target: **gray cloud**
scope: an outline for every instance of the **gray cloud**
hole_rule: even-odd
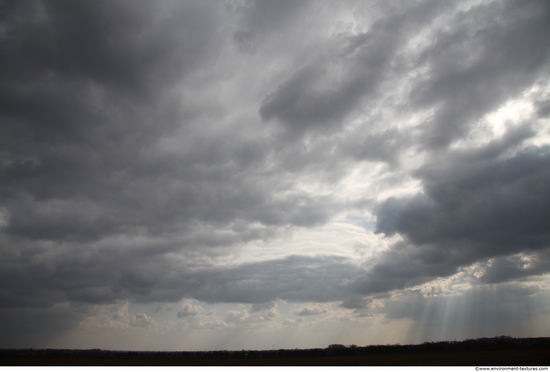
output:
[[[429,147],[440,148],[465,135],[471,126],[485,113],[497,108],[503,101],[518,94],[544,75],[548,60],[549,40],[541,36],[548,32],[548,22],[550,9],[547,2],[541,1],[522,2],[516,1],[508,1],[475,7],[457,16],[449,27],[449,31],[440,33],[432,46],[425,54],[422,63],[430,69],[425,79],[420,79],[411,92],[411,103],[416,106],[435,107],[435,112],[432,120],[425,123],[424,140]]]
[[[550,202],[545,191],[550,183],[548,177],[550,164],[548,154],[548,148],[532,148],[504,160],[482,160],[475,163],[468,159],[453,161],[451,166],[443,164],[425,167],[418,172],[424,183],[424,194],[416,196],[409,200],[396,199],[385,203],[379,213],[378,231],[388,234],[398,232],[404,235],[415,244],[474,242],[488,255],[495,255],[494,248],[503,253],[510,253],[518,250],[543,248],[548,244],[545,220],[547,216],[546,206]]]
[[[420,25],[444,9],[443,5],[431,1],[414,5],[374,23],[368,32],[355,35],[346,35],[336,40],[329,53],[325,53],[303,67],[293,72],[292,76],[264,98],[259,112],[263,121],[278,119],[291,134],[290,138],[313,131],[326,133],[342,127],[344,118],[357,108],[364,108],[362,100],[376,93],[381,83],[395,73],[391,67],[397,48],[406,42],[406,32],[415,32]]]
[[[232,235],[219,238],[200,238],[199,244],[223,245],[273,236],[279,225],[312,226],[326,221],[330,216],[333,202],[326,197],[321,199],[305,195],[296,195],[285,200],[268,198],[278,184],[264,178],[257,164],[270,151],[254,141],[243,142],[239,137],[229,143],[219,136],[207,136],[204,142],[191,144],[188,154],[177,157],[157,152],[158,141],[173,132],[188,116],[178,113],[177,98],[170,90],[204,66],[208,58],[213,58],[220,41],[215,38],[218,10],[186,2],[169,11],[149,2],[140,3],[127,13],[123,2],[80,2],[66,3],[36,2],[33,14],[16,9],[27,17],[13,17],[1,53],[6,56],[3,71],[10,71],[9,78],[4,79],[2,115],[3,160],[1,172],[3,203],[10,216],[6,233],[33,239],[91,242],[113,234],[132,234],[138,230],[156,234],[174,231],[185,232],[199,221],[218,227],[237,223]],[[255,231],[246,227],[250,220],[266,225]]]
[[[342,307],[350,309],[364,309],[368,305],[370,301],[362,297],[356,296],[347,299],[343,301],[340,305]]]
[[[264,303],[256,303],[252,304],[251,308],[251,312],[257,312],[265,310],[270,310],[274,308],[275,307],[275,303],[272,301]]]
[[[154,247],[148,247],[153,253],[139,254],[139,247],[122,248],[117,251],[108,246],[103,248],[86,245],[73,246],[67,250],[58,250],[46,247],[39,250],[28,249],[11,255],[5,253],[1,266],[0,284],[7,289],[1,293],[3,308],[36,307],[47,307],[59,302],[72,301],[94,304],[105,304],[123,300],[145,303],[154,302],[176,302],[185,297],[193,298],[210,303],[227,302],[256,304],[252,311],[264,310],[268,304],[278,299],[301,302],[310,301],[324,302],[342,300],[346,295],[348,284],[357,278],[362,272],[348,260],[341,257],[315,257],[291,256],[284,259],[268,260],[228,267],[224,265],[203,262],[199,259],[192,259],[193,255],[175,259],[171,252],[155,251]],[[178,313],[182,316],[191,314],[184,309]]]
[[[178,12],[166,18],[161,27],[154,19],[162,12],[147,1],[127,11],[123,2],[96,2],[78,1],[65,4],[60,2],[33,2],[35,14],[13,9],[26,15],[8,17],[6,43],[2,43],[4,84],[0,87],[2,122],[2,142],[4,161],[1,174],[3,195],[10,195],[3,200],[10,212],[9,233],[41,239],[97,239],[106,234],[122,232],[125,225],[144,225],[147,213],[137,211],[143,208],[142,196],[137,192],[147,192],[148,185],[138,181],[130,190],[126,181],[135,182],[152,164],[141,162],[139,153],[162,135],[174,128],[174,106],[167,100],[165,92],[194,69],[209,48],[207,44],[213,35],[202,31],[215,23],[212,14],[191,5],[178,10],[193,22],[181,22],[183,29],[171,30],[182,20]],[[187,31],[204,39],[174,39],[178,33]],[[143,35],[139,43],[131,41],[137,33]],[[162,126],[152,125],[156,121],[164,122]],[[158,74],[170,74],[163,79]],[[173,54],[184,52],[182,57]]]
[[[130,325],[135,327],[146,328],[153,324],[154,324],[154,320],[150,317],[145,314],[136,314],[134,315],[133,315],[129,322]]]
[[[496,257],[490,260],[490,264],[485,269],[483,275],[479,278],[482,282],[489,283],[497,283],[511,281],[515,279],[544,274],[550,272],[550,251],[546,249],[526,255],[522,253],[505,257]]]
[[[338,257],[316,257],[290,256],[284,259],[245,264],[232,268],[225,268],[221,267],[201,273],[197,273],[198,285],[191,289],[194,297],[202,301],[211,302],[263,303],[280,299],[299,302],[326,302],[339,300],[346,295],[348,283],[361,272],[345,259]]]
[[[537,105],[537,112],[540,118],[546,118],[550,116],[550,101],[545,101],[547,102],[541,101],[543,102],[537,102],[536,107]]]
[[[398,164],[400,155],[402,150],[407,147],[407,142],[404,134],[393,128],[385,130],[381,133],[370,133],[363,136],[356,136],[348,139],[348,142],[343,144],[342,151],[348,154],[359,161],[363,160],[376,161],[383,161],[393,166]]]
[[[345,309],[368,309],[374,292],[383,298],[390,292],[456,273],[462,267],[478,262],[485,270],[475,285],[520,280],[548,272],[549,147],[534,140],[546,136],[549,8],[547,2],[490,2],[459,11],[456,4],[426,1],[403,4],[348,2],[342,4],[270,1],[219,4],[190,2],[169,3],[110,1],[32,1],[25,3],[0,2],[0,306],[3,334],[14,334],[17,325],[23,330],[12,345],[22,345],[38,324],[27,320],[43,311],[49,323],[36,347],[67,329],[77,327],[88,306],[126,301],[142,303],[177,302],[184,298],[202,301],[251,304],[251,312],[266,311],[259,321],[276,319],[275,302],[340,302]],[[384,251],[375,246],[366,261],[312,251],[309,256],[279,251],[273,256],[247,244],[264,241],[274,246],[283,237],[343,218],[351,209],[375,215],[380,240],[397,235],[403,238]],[[519,96],[533,104],[533,115],[502,126],[507,128],[500,138],[463,150],[450,146],[470,138],[482,117]],[[422,183],[422,191],[414,195],[392,197],[378,204],[378,189],[390,194],[412,178]],[[140,328],[154,323],[146,314],[137,314],[127,323]],[[188,304],[176,316],[182,318],[199,314]],[[406,317],[388,302],[388,319]],[[240,258],[243,247],[257,255],[251,263]],[[231,313],[227,319],[237,324],[247,313]],[[358,24],[346,24],[351,8]],[[299,315],[315,314],[315,307],[301,309]],[[412,125],[406,120],[427,117],[426,121]],[[420,302],[414,293],[402,301]],[[363,193],[341,194],[348,187]]]
[[[182,307],[182,310],[177,313],[177,318],[183,318],[196,316],[201,312],[202,308],[198,306],[193,306],[189,304],[187,304]]]
[[[277,32],[284,27],[288,27],[291,21],[297,19],[308,5],[308,1],[303,1],[299,2],[283,0],[265,0],[263,1],[251,0],[235,6],[234,10],[240,14],[241,20],[241,24],[237,31],[234,33],[233,37],[240,51],[246,53],[254,53],[259,44],[266,41],[270,34]]]
[[[407,198],[393,198],[383,202],[378,212],[377,231],[386,235],[401,234],[406,240],[395,244],[391,250],[383,254],[373,265],[368,279],[364,280],[362,292],[380,291],[417,284],[435,277],[451,275],[460,267],[486,258],[503,256],[524,252],[535,252],[548,247],[547,215],[549,175],[548,148],[529,148],[508,158],[499,157],[500,151],[493,151],[495,144],[489,144],[483,151],[455,154],[434,164],[427,164],[416,173],[422,180],[424,193]],[[508,259],[497,259],[495,265],[487,275],[486,281],[499,281],[548,272],[550,266],[538,265],[528,270],[513,270],[496,272],[498,266],[506,262],[508,267],[515,265]]]
[[[317,315],[322,314],[328,312],[326,311],[328,310],[315,307],[303,307],[305,308],[297,309],[295,310],[294,314],[298,316],[302,316]]]

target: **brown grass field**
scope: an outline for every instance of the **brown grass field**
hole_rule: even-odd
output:
[[[550,366],[550,348],[544,347],[542,348],[517,348],[474,350],[467,350],[389,354],[337,356],[305,357],[295,356],[297,357],[219,358],[138,357],[124,357],[120,356],[104,357],[84,357],[64,356],[6,357],[0,358],[0,365],[7,366]]]

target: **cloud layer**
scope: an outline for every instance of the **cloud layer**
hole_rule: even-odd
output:
[[[461,296],[480,297],[492,284],[508,295],[521,297],[537,283],[537,297],[546,296],[545,274],[550,270],[550,139],[548,110],[550,99],[550,6],[546,1],[446,3],[430,1],[403,2],[345,2],[227,1],[223,2],[81,1],[0,2],[0,318],[2,346],[25,345],[31,334],[41,334],[34,346],[46,345],[64,332],[93,324],[112,307],[184,302],[168,324],[143,311],[119,316],[127,327],[174,331],[177,327],[218,328],[265,322],[266,327],[299,326],[304,318],[334,322],[376,315],[392,321],[418,320],[418,314],[398,312],[402,303],[435,308]],[[425,290],[439,279],[456,283],[439,299],[430,298]],[[49,319],[47,327],[27,322],[39,312]],[[228,303],[252,307],[214,315]],[[282,304],[302,304],[292,310]],[[509,314],[522,311],[510,305]]]

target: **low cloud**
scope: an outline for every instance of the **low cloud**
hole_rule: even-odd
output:
[[[265,310],[270,310],[272,309],[277,305],[272,301],[264,303],[256,303],[252,304],[251,308],[251,312],[257,312]]]
[[[132,326],[137,327],[146,328],[155,323],[155,321],[150,317],[145,314],[134,314],[130,320],[129,324]]]
[[[317,315],[327,313],[327,309],[326,308],[314,307],[302,307],[304,308],[299,308],[294,311],[294,314],[298,316],[302,316]]]
[[[189,304],[184,304],[186,305],[182,306],[182,310],[177,313],[177,318],[184,318],[197,316],[199,314],[203,311],[202,307],[198,306],[194,306]]]

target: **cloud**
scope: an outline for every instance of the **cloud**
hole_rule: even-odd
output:
[[[296,319],[285,319],[285,320],[282,325],[284,326],[295,327],[299,326],[302,323],[304,323],[304,319],[302,318],[298,318]]]
[[[38,239],[93,241],[107,235],[127,232],[128,226],[145,226],[150,211],[160,219],[156,229],[166,228],[166,217],[174,220],[169,211],[161,212],[162,203],[159,199],[147,203],[143,197],[153,185],[136,179],[150,173],[155,164],[154,159],[142,162],[138,153],[175,128],[175,106],[166,92],[202,64],[208,53],[208,42],[212,37],[209,26],[215,23],[215,14],[191,5],[183,5],[168,15],[150,2],[142,2],[126,12],[124,2],[89,2],[47,3],[35,2],[27,13],[17,7],[12,11],[23,16],[8,16],[9,23],[6,43],[2,43],[3,71],[9,71],[0,90],[3,103],[0,108],[3,118],[2,137],[12,139],[2,142],[5,158],[2,173],[3,192],[11,196],[5,201],[11,217],[8,233]],[[121,171],[130,167],[135,164],[137,173]],[[181,32],[197,36],[182,38],[177,37]],[[140,42],[132,42],[133,35],[141,34]],[[135,181],[133,189],[122,186]],[[163,18],[163,22],[155,22],[156,17]]]
[[[487,112],[495,109],[505,100],[515,96],[535,82],[541,76],[548,61],[548,39],[526,36],[547,32],[550,8],[547,3],[539,1],[524,3],[511,1],[502,3],[493,2],[475,7],[455,17],[449,26],[449,31],[439,33],[430,50],[426,52],[422,62],[429,70],[425,79],[420,79],[411,92],[411,103],[416,106],[435,107],[433,119],[425,123],[425,130],[422,136],[427,146],[435,149],[448,145],[453,141],[466,135],[471,126]]]
[[[234,10],[240,15],[241,21],[240,27],[235,31],[233,38],[241,52],[246,53],[254,53],[260,43],[265,43],[266,41],[273,32],[279,32],[281,28],[292,25],[291,21],[299,17],[307,6],[308,1],[305,1],[297,3],[293,1],[274,1],[270,0],[264,1],[259,1],[254,0],[244,2],[243,5],[237,5]]]
[[[136,314],[134,315],[133,315],[129,323],[131,325],[135,327],[137,327],[146,328],[155,323],[154,319],[153,319],[145,314]]]
[[[326,302],[338,300],[345,296],[347,284],[360,274],[359,269],[346,260],[339,257],[318,257],[290,256],[284,259],[276,260],[268,260],[256,263],[243,264],[233,268],[217,268],[199,273],[195,279],[199,285],[194,288],[190,288],[194,297],[202,301],[210,302],[263,303],[280,299],[294,301],[303,301]],[[338,278],[337,282],[332,278]]]
[[[224,319],[226,323],[238,323],[243,322],[245,318],[246,319],[248,318],[248,314],[245,312],[231,311],[226,314],[225,319]]]
[[[302,308],[299,308],[294,311],[294,314],[298,316],[302,316],[317,315],[322,314],[327,312],[327,309],[323,308],[315,307],[306,307]]]
[[[182,306],[182,310],[177,313],[177,318],[181,318],[192,317],[196,316],[203,311],[202,307],[198,306],[194,306],[189,304],[185,304],[187,305]]]
[[[269,309],[262,314],[250,315],[246,309],[241,310],[243,311],[230,311],[225,315],[224,319],[225,323],[230,324],[238,325],[246,327],[257,327],[262,325],[267,322],[271,322],[280,315],[279,314],[276,309]]]
[[[343,301],[340,305],[342,307],[350,309],[362,309],[366,307],[369,303],[369,301],[363,297],[355,296],[356,297],[351,297]]]
[[[329,50],[294,72],[290,77],[264,98],[259,111],[262,120],[267,121],[278,119],[291,134],[288,138],[300,136],[309,132],[330,132],[342,127],[344,119],[356,109],[363,109],[363,100],[378,92],[379,85],[394,72],[390,67],[398,47],[406,40],[404,31],[413,32],[425,20],[441,11],[440,5],[432,3],[420,3],[374,23],[367,32],[351,35],[343,35],[335,40],[335,44],[331,44]]]
[[[529,254],[524,253],[516,254],[504,257],[499,257],[491,258],[485,268],[483,274],[479,278],[482,282],[489,283],[499,283],[544,274],[548,273],[549,269],[549,264],[550,252],[547,249]]]
[[[251,312],[258,312],[264,310],[269,310],[273,309],[276,305],[275,302],[271,301],[270,302],[262,303],[256,303],[252,304],[251,308]]]
[[[538,102],[536,103],[537,109],[537,114],[542,118],[546,118],[550,116],[550,101],[541,101],[543,102]]]
[[[360,273],[357,267],[341,257],[316,257],[292,256],[283,259],[267,260],[256,263],[245,263],[231,267],[196,262],[201,265],[190,271],[193,261],[184,257],[176,258],[163,254],[151,253],[128,260],[128,253],[123,249],[118,259],[113,259],[112,244],[103,249],[86,246],[76,252],[53,251],[46,246],[35,252],[29,251],[29,257],[13,257],[2,262],[4,279],[18,278],[17,282],[3,283],[11,289],[2,294],[4,307],[33,306],[37,307],[50,306],[58,301],[69,300],[100,304],[111,303],[119,299],[142,302],[175,302],[184,297],[190,297],[210,303],[227,302],[259,304],[263,306],[267,303],[280,299],[296,301],[334,301],[344,297],[347,285],[346,280],[350,281]],[[52,254],[55,262],[43,261],[34,265],[34,270],[28,273],[17,271],[17,267],[29,265],[28,260]],[[31,290],[37,292],[36,296],[28,297],[21,294]],[[111,251],[111,255],[104,254]]]
[[[1,4],[0,23],[0,310],[6,335],[21,329],[13,344],[22,346],[39,324],[28,319],[42,316],[56,327],[43,325],[35,346],[44,345],[70,329],[157,330],[178,318],[185,329],[212,329],[274,323],[292,316],[318,315],[332,302],[356,315],[379,315],[384,303],[388,321],[417,317],[423,306],[443,307],[452,300],[426,299],[413,289],[436,280],[465,275],[473,297],[481,294],[489,284],[520,299],[514,284],[542,278],[549,269],[548,217],[550,169],[548,125],[549,7],[545,1],[458,3],[420,1],[397,5],[374,1],[319,2],[255,1],[215,3],[137,1],[37,1]],[[161,312],[164,303],[181,303],[182,299],[207,302],[210,311],[187,303],[179,310]],[[246,310],[233,312],[224,304],[246,304]],[[130,317],[128,306],[139,307]],[[225,323],[214,314],[227,314]]]
[[[367,282],[372,283],[379,282],[381,291],[395,286],[401,288],[410,281],[423,280],[433,277],[451,275],[460,267],[491,257],[498,257],[525,252],[532,254],[546,254],[534,252],[546,249],[549,245],[547,230],[543,222],[546,218],[547,193],[548,177],[548,147],[526,148],[507,157],[499,156],[503,152],[488,150],[496,147],[490,142],[481,152],[450,153],[448,158],[440,158],[438,162],[425,165],[415,173],[422,180],[423,193],[404,198],[391,198],[382,203],[378,212],[377,232],[390,236],[399,233],[405,240],[394,245],[393,249],[383,254],[372,268],[373,275]],[[536,270],[510,270],[507,275],[511,278],[545,273],[550,268],[538,265]],[[506,273],[496,274],[496,268],[503,258],[497,258],[491,280],[506,280]],[[379,285],[365,283],[365,291],[375,290]]]

